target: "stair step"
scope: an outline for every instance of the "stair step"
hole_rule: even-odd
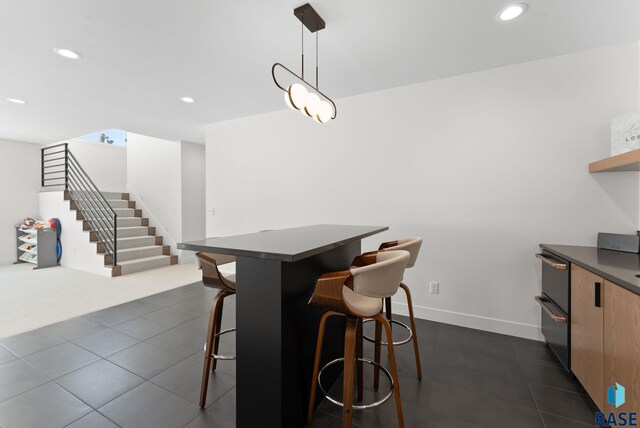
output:
[[[105,200],[101,199],[80,197],[75,197],[70,201],[74,204],[71,206],[75,207],[79,205],[90,208],[100,207],[101,209],[105,207]],[[106,203],[112,208],[135,208],[135,202],[123,199],[106,199]]]
[[[141,217],[142,213],[141,210],[138,210],[130,208],[114,208],[114,210],[119,217]]]
[[[121,192],[101,192],[105,199],[110,200],[108,199],[118,200],[122,199],[127,200],[129,199],[129,193]]]
[[[157,241],[155,236],[140,236],[138,237],[128,237],[118,238],[117,242],[118,250],[130,249],[133,248],[150,246],[157,245],[161,245],[156,243]]]
[[[123,227],[144,226],[148,226],[148,219],[143,219],[139,217],[118,217],[117,221],[118,227]]]
[[[154,245],[152,246],[138,247],[126,249],[118,249],[118,263],[126,261],[162,255],[170,255],[170,246]],[[105,265],[109,265],[112,264],[112,260],[111,256],[105,254]]]
[[[108,204],[113,208],[135,208],[132,206],[134,202],[126,200],[113,200],[109,199],[110,200],[107,200]]]
[[[118,217],[117,222],[119,228],[122,227],[148,226],[149,226],[149,219],[145,218],[135,217]],[[102,222],[104,224],[111,224],[113,221],[113,219],[104,219],[95,219],[98,223]],[[84,220],[84,226],[83,230],[90,230],[91,228],[89,222],[86,220]]]
[[[142,210],[138,209],[126,208],[113,208],[118,217],[142,217]],[[103,211],[98,211],[91,209],[92,210],[87,210],[89,214],[93,216],[97,213],[100,217],[105,215]]]
[[[127,274],[171,265],[177,263],[177,256],[160,255],[160,256],[147,257],[128,261],[119,262],[120,274]]]
[[[155,227],[137,226],[134,227],[124,227],[122,228],[118,227],[117,231],[118,239],[123,238],[137,237],[150,236],[155,236]],[[90,233],[90,241],[95,243],[98,239],[98,235],[95,231],[91,230]],[[97,229],[100,231],[104,231],[103,236],[106,237],[110,236],[113,230]]]
[[[119,238],[122,237],[122,238],[143,236],[154,235],[156,229],[144,226],[120,227],[118,224],[117,233]]]

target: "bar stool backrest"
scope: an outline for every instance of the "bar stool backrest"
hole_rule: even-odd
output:
[[[389,250],[376,253],[376,262],[362,267],[352,267],[350,270],[353,280],[353,288],[354,292],[368,297],[383,298],[393,296],[396,292],[403,278],[404,271],[410,258],[410,253],[404,250],[394,251]]]
[[[224,262],[229,262],[235,260],[235,257],[221,255],[210,253],[198,252],[196,255],[196,259],[199,267],[203,272],[203,276],[202,280],[205,286],[223,289],[235,290],[235,285],[231,282],[226,280],[220,272],[218,268],[218,263],[217,259],[221,256],[226,258]]]
[[[421,248],[423,238],[419,237],[414,237],[410,238],[407,238],[396,241],[385,243],[380,246],[380,250],[387,251],[404,250],[410,252],[410,258],[407,267],[410,268],[414,266]]]

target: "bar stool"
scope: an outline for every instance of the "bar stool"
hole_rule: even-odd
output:
[[[200,402],[200,407],[204,408],[207,394],[209,375],[209,370],[214,373],[216,366],[217,360],[235,360],[235,356],[218,355],[220,336],[228,333],[235,332],[235,328],[220,331],[221,327],[224,299],[235,294],[235,271],[218,265],[218,261],[229,264],[236,259],[230,256],[199,252],[196,255],[198,263],[203,272],[203,277],[202,281],[205,286],[219,290],[213,300],[209,319],[208,330],[205,347],[205,352],[201,385]]]
[[[355,261],[359,266],[346,271],[323,274],[318,280],[309,304],[325,311],[321,319],[318,334],[307,420],[311,425],[315,401],[316,388],[319,387],[322,393],[333,403],[343,407],[343,428],[350,428],[352,424],[352,409],[368,409],[383,404],[395,393],[397,415],[400,428],[404,427],[393,341],[389,322],[381,314],[383,299],[396,293],[410,258],[410,252],[401,251],[384,251],[357,257]],[[353,386],[354,370],[357,360],[358,400],[362,400],[362,363],[367,363],[383,371],[389,379],[391,386],[389,393],[381,400],[375,403],[359,405],[353,405]],[[391,373],[377,362],[362,358],[362,343],[361,336],[362,320],[366,318],[371,318],[384,327],[387,335]],[[347,316],[344,357],[332,361],[319,370],[326,320],[332,316]],[[343,403],[328,395],[321,382],[322,370],[344,360]]]
[[[407,330],[408,336],[406,339],[393,343],[394,347],[413,341],[414,352],[415,356],[417,375],[418,379],[422,380],[422,375],[417,335],[415,324],[411,293],[408,287],[403,282],[398,286],[405,292],[407,301],[411,328],[398,320],[392,320],[392,314],[391,297],[384,298],[386,317],[390,324],[395,324]],[[381,244],[378,251],[391,251],[404,250],[410,252],[410,257],[407,268],[411,268],[415,265],[423,240],[421,237],[413,237],[394,241],[385,242]],[[376,337],[372,338],[365,335],[364,338],[376,345],[374,351],[375,355],[374,359],[375,363],[380,361],[380,345],[386,345],[389,343],[381,341],[381,327],[377,323],[375,333]],[[374,373],[374,389],[377,391],[379,383],[379,370],[376,369]],[[374,321],[370,319],[364,321],[364,323]]]

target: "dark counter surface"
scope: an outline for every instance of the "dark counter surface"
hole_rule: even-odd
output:
[[[636,277],[640,272],[640,255],[636,254],[599,249],[595,247],[560,245],[540,244],[540,247],[602,277],[607,280],[625,288],[637,294],[640,294],[640,278]]]
[[[225,237],[209,238],[203,240],[183,243],[178,243],[178,249],[196,251],[210,252],[240,256],[279,260],[289,262],[294,262],[372,235],[388,230],[388,227],[380,226],[338,225],[314,225],[302,227],[269,231]]]

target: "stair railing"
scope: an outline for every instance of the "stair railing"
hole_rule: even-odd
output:
[[[94,233],[99,243],[103,245],[106,253],[111,256],[113,266],[117,266],[117,214],[83,168],[70,150],[67,142],[41,148],[41,184],[42,188],[63,186],[65,190],[80,211]]]

